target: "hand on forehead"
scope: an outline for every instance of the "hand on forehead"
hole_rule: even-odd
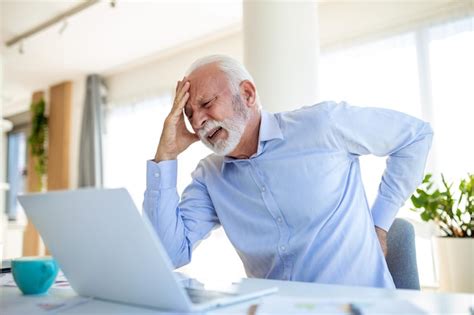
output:
[[[227,76],[214,64],[210,64],[201,67],[192,72],[186,79],[190,84],[189,92],[190,96],[186,104],[185,110],[186,112],[191,111],[193,107],[200,106],[216,96],[216,95],[226,93],[230,91]]]

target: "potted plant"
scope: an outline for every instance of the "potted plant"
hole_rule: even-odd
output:
[[[437,245],[439,268],[439,279],[440,289],[449,291],[474,292],[474,174],[468,174],[467,178],[461,180],[457,188],[453,190],[453,184],[448,184],[443,175],[441,175],[441,188],[437,187],[431,174],[427,174],[422,183],[411,198],[413,206],[412,210],[420,213],[421,219],[428,222],[432,220],[438,229]]]
[[[35,170],[40,180],[38,190],[40,191],[44,188],[45,177],[47,170],[47,149],[48,127],[48,119],[45,114],[46,108],[46,103],[42,97],[38,102],[32,103],[30,107],[31,115],[31,134],[29,135],[28,142],[31,154],[35,164]]]

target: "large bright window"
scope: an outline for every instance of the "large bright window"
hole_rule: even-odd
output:
[[[434,123],[436,127],[435,142],[436,165],[438,170],[444,173],[450,181],[458,181],[460,177],[465,177],[468,171],[474,173],[474,150],[473,141],[474,129],[473,125],[474,119],[474,17],[453,23],[432,28],[429,34],[430,38],[429,52],[430,58],[433,101]]]
[[[474,63],[474,44],[473,17],[429,28],[416,29],[412,32],[341,50],[323,52],[320,61],[320,94],[322,99],[344,100],[354,105],[381,107],[397,110],[429,121],[432,125],[435,133],[434,142],[426,172],[443,172],[452,181],[457,181],[468,172],[474,172],[474,147],[470,145],[473,131],[472,122],[474,115],[474,91],[473,87]],[[426,286],[436,285],[435,264],[433,258],[431,235],[423,225],[418,225],[417,247],[419,271],[421,283]],[[371,156],[361,157],[362,175],[369,202],[374,201],[385,165],[385,159]],[[410,210],[410,202],[408,201],[398,215],[416,220],[420,219]]]

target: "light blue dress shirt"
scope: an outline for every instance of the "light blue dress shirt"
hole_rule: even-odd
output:
[[[151,222],[176,267],[187,264],[191,259],[192,249],[214,229],[221,224],[243,262],[248,277],[393,288],[394,284],[376,235],[374,225],[388,230],[397,212],[422,179],[426,160],[432,139],[432,131],[429,124],[405,114],[387,109],[354,107],[344,103],[326,102],[294,111],[274,114],[262,111],[258,149],[250,159],[235,159],[212,154],[201,161],[192,175],[193,179],[180,198],[176,191],[177,161],[147,162],[147,187],[144,200],[144,212]],[[359,155],[389,156],[374,204],[369,208],[361,178]]]

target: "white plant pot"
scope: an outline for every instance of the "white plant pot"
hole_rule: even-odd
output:
[[[439,268],[439,280],[440,290],[444,291],[474,293],[474,238],[459,238],[437,237],[437,248]]]

